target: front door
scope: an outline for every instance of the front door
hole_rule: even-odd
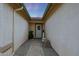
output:
[[[36,38],[42,38],[42,24],[36,24],[35,27],[36,35],[35,33]]]

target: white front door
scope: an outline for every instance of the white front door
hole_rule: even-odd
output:
[[[36,24],[36,28],[35,26],[36,32],[36,38],[42,38],[42,25],[40,24]]]

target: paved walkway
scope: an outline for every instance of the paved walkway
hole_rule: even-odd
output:
[[[55,51],[54,49],[42,47],[42,43],[40,39],[36,39],[34,40],[30,40],[26,42],[21,46],[18,48],[14,55],[15,56],[58,56],[58,55]]]

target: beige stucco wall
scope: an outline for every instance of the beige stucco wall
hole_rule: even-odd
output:
[[[12,41],[13,38],[11,37],[13,37],[12,33],[13,35],[13,10],[6,4],[0,4],[0,47],[3,47],[8,44],[12,42],[13,42],[13,39]],[[28,39],[28,24],[26,20],[25,19],[15,12],[14,13],[14,47],[14,51],[16,51],[20,45],[24,43],[24,41]],[[4,53],[0,53],[0,55],[13,55],[12,52],[12,48],[10,49]]]
[[[79,44],[79,4],[63,4],[53,15],[49,18],[45,25],[45,26],[47,37],[50,42],[52,46],[56,51],[59,55],[69,56],[69,55],[73,56],[71,55],[78,55],[79,57],[79,46],[78,48]]]
[[[34,35],[34,39],[35,37],[35,23],[29,23],[29,30],[32,30]]]

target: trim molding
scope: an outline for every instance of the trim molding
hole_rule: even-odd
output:
[[[12,43],[10,43],[4,46],[5,47],[0,47],[0,53],[4,53],[5,52],[11,48],[12,48]]]

